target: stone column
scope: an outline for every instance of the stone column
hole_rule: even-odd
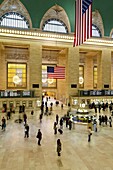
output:
[[[64,103],[66,103],[66,98],[67,94],[66,96],[67,90],[67,85],[66,87],[67,78],[65,74],[65,78],[66,79],[57,79],[57,99],[58,99]],[[66,61],[67,57],[67,52],[68,54],[67,49],[65,49],[64,53],[59,53],[58,60],[58,65],[60,66],[64,66],[65,68],[65,69],[66,70],[66,64],[67,60]],[[67,73],[65,72],[67,71],[64,72]]]
[[[93,58],[90,56],[86,56],[85,61],[84,74],[84,89],[93,89]]]
[[[67,66],[67,73],[66,71],[67,76],[67,80],[68,94],[69,96],[73,96],[78,95],[79,83],[79,47],[70,47],[68,51]],[[77,87],[75,88],[71,88],[72,83],[73,85],[77,85]]]
[[[29,89],[34,90],[35,90],[35,95],[40,96],[41,96],[42,90],[42,46],[37,44],[37,43],[32,42],[30,45],[30,51],[29,66]],[[32,85],[35,84],[39,84],[39,88],[33,88]]]
[[[0,67],[0,74],[1,72],[0,77],[0,90],[6,90],[7,86],[5,85],[7,85],[6,74],[6,70],[7,66],[6,68],[5,55],[5,49],[4,51],[3,46],[1,42],[0,45],[0,64],[1,62]]]
[[[109,49],[103,49],[101,55],[98,60],[98,89],[104,89],[104,85],[109,85],[109,89],[111,89],[111,50]]]

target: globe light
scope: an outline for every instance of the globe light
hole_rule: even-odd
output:
[[[83,77],[79,77],[79,84],[83,84],[84,80]]]
[[[47,81],[47,79],[42,79],[42,83],[46,83]]]
[[[53,79],[48,79],[48,83],[51,84],[53,83]]]
[[[13,76],[13,81],[15,84],[19,84],[21,81],[21,80],[18,75],[14,75],[16,76]]]

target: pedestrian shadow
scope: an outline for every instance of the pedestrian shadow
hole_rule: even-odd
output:
[[[63,167],[62,161],[59,159],[57,159],[57,163],[58,167]]]

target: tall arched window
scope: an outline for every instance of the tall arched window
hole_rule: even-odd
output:
[[[102,37],[101,33],[99,29],[96,25],[93,24],[92,27],[92,36],[95,37]]]
[[[26,18],[20,14],[15,12],[8,12],[10,13],[5,13],[4,15],[0,17],[0,26],[10,27],[23,28],[29,28],[30,27],[29,24],[28,20],[26,20]]]
[[[55,32],[60,33],[68,33],[68,31],[67,27],[63,21],[56,19],[51,19],[47,20],[44,24],[42,28],[43,31]]]
[[[111,34],[111,38],[113,38],[113,31]]]

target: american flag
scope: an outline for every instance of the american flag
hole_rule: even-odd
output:
[[[65,79],[65,67],[63,66],[54,66],[56,67],[47,66],[47,76],[48,78],[59,79]]]
[[[74,46],[78,46],[82,44],[83,44],[83,42],[90,38],[92,35],[92,1],[94,0],[76,0],[76,24],[75,29],[74,42]]]

